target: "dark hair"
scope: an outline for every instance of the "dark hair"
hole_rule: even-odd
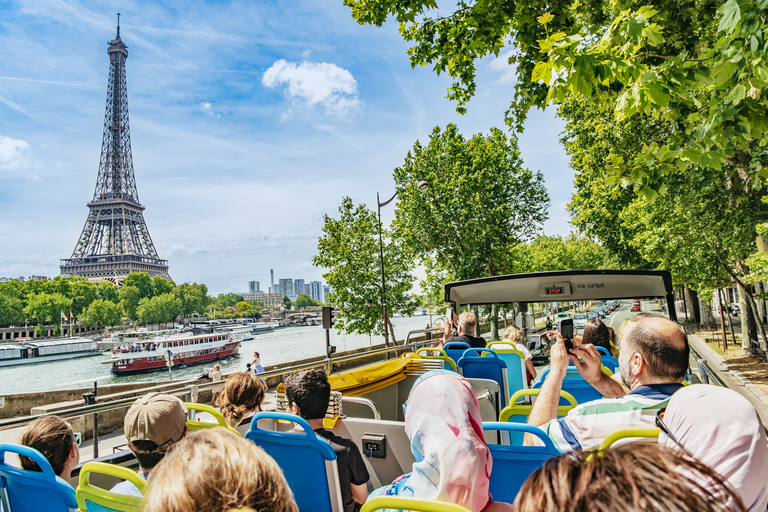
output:
[[[610,342],[610,332],[607,326],[599,319],[589,319],[586,324],[583,331],[582,340],[582,344],[591,344],[602,347],[610,351],[611,347]]]
[[[259,409],[264,397],[265,390],[261,380],[251,373],[247,372],[238,372],[229,376],[224,387],[221,397],[221,404],[219,410],[230,425],[235,427],[249,411]]]
[[[574,512],[583,510],[641,512],[653,511],[686,512],[694,511],[710,512],[745,511],[741,498],[715,470],[697,460],[685,456],[679,452],[653,443],[636,443],[625,444],[597,453],[593,451],[570,451],[549,460],[526,480],[519,492],[512,508],[517,512]]]
[[[286,376],[285,383],[286,400],[290,403],[295,403],[299,407],[301,417],[308,420],[321,418],[325,417],[330,399],[331,387],[324,370],[320,369],[310,369],[293,373]]]
[[[158,446],[155,442],[148,440],[133,440],[128,443],[137,450],[134,454],[139,464],[142,469],[153,469],[163,458],[168,450],[175,442],[169,442],[164,451],[159,450]]]
[[[56,475],[61,475],[69,455],[74,438],[73,428],[63,419],[55,415],[39,417],[24,429],[19,438],[19,443],[37,450],[47,459]],[[20,455],[20,462],[23,469],[31,471],[42,471],[36,462],[30,458]]]
[[[627,348],[639,352],[647,365],[649,373],[667,382],[678,381],[684,377],[688,369],[690,351],[686,334],[672,321],[656,315],[638,315],[626,321],[630,323],[630,329],[624,335]]]

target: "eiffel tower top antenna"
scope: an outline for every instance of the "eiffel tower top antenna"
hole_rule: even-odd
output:
[[[120,24],[119,26],[120,18],[120,13],[117,13],[117,35],[119,38],[120,34]]]

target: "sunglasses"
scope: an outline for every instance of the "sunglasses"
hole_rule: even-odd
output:
[[[80,432],[73,432],[73,442],[79,447],[81,444],[82,437]]]
[[[655,423],[658,428],[663,432],[680,448],[690,456],[694,458],[694,455],[674,436],[668,427],[663,421],[664,413],[665,415],[666,408],[663,408],[657,411]]]

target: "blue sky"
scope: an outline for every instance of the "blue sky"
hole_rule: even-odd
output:
[[[213,294],[246,290],[250,279],[269,287],[269,268],[275,269],[275,278],[321,279],[322,270],[312,266],[324,214],[335,215],[343,195],[375,209],[376,193],[388,198],[394,191],[392,175],[416,140],[426,141],[433,127],[455,122],[466,136],[504,125],[503,116],[514,91],[507,58],[482,60],[478,66],[477,94],[462,117],[445,97],[450,78],[436,75],[428,68],[411,69],[396,23],[380,28],[358,25],[340,0],[224,2],[65,1],[61,0],[0,1],[0,264],[0,276],[59,275],[59,259],[70,257],[86,219],[98,172],[109,62],[106,43],[115,36],[116,12],[121,12],[121,37],[130,49],[127,64],[128,96],[135,175],[145,218],[160,257],[167,259],[175,282],[204,282]],[[553,202],[545,233],[565,235],[569,232],[565,207],[572,193],[573,172],[557,139],[563,123],[549,110],[532,112],[519,141],[526,167],[543,172]],[[393,207],[382,212],[385,222],[392,220]]]

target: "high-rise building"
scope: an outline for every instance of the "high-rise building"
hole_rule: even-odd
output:
[[[110,66],[100,163],[93,200],[88,203],[89,215],[70,259],[61,259],[61,276],[83,276],[94,282],[108,281],[119,284],[132,272],[147,272],[150,277],[158,276],[170,280],[167,260],[160,259],[150,236],[143,214],[145,207],[140,204],[135,179],[132,156],[129,123],[126,72],[127,46],[121,40],[118,16],[117,35],[109,44],[108,51]]]
[[[294,279],[293,282],[293,294],[298,296],[299,295],[304,293],[304,279]]]
[[[293,295],[293,279],[287,278],[289,279],[279,279],[277,291],[280,295],[289,295],[287,296]]]
[[[309,294],[311,298],[319,301],[323,301],[323,292],[322,283],[319,281],[311,281],[309,284],[310,290]]]
[[[310,287],[310,286],[307,282],[304,286],[304,292],[306,295],[310,295],[311,292]]]
[[[249,284],[249,293],[255,293],[260,291],[260,283],[257,281],[250,281]]]
[[[274,278],[274,270],[272,269],[270,269],[270,280],[271,278],[270,285],[270,293],[276,293]]]

